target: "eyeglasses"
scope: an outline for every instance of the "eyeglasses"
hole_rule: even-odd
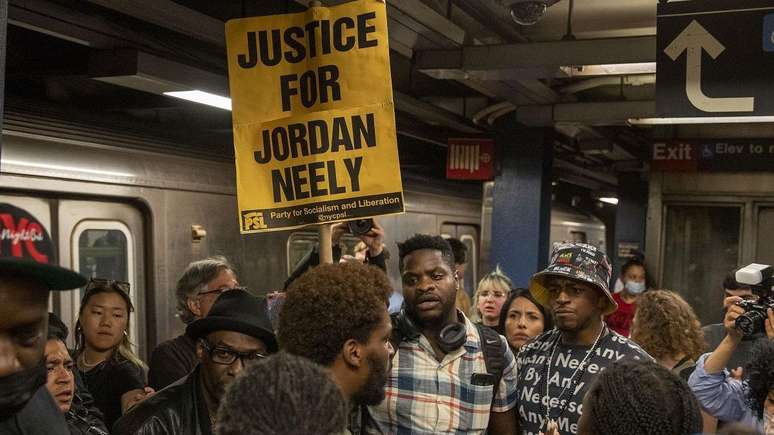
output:
[[[214,363],[224,365],[232,365],[238,357],[243,365],[247,362],[251,362],[266,358],[266,355],[256,352],[239,352],[229,348],[216,346],[214,347],[208,343],[205,339],[201,339],[200,343],[207,353],[209,354],[210,358]]]
[[[100,287],[104,287],[113,288],[122,291],[128,295],[130,292],[130,283],[124,281],[120,281],[108,279],[98,278],[91,278],[87,284],[83,289],[88,292],[89,290]]]
[[[247,287],[227,287],[225,288],[219,288],[217,289],[204,291],[197,293],[197,296],[202,296],[215,293],[219,294],[223,293],[227,291],[236,290],[242,290],[247,291]]]
[[[494,297],[495,298],[504,298],[506,295],[506,293],[502,291],[494,291],[490,292],[485,290],[480,293],[480,298],[486,298],[490,296]]]

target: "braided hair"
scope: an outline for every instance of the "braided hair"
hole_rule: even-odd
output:
[[[687,384],[675,374],[652,361],[624,360],[613,364],[600,375],[587,394],[582,417],[588,425],[586,432],[601,435],[681,435],[702,432],[702,419],[698,403]]]
[[[215,431],[217,435],[234,435],[253,434],[276,435],[302,435],[311,434],[330,435],[342,433],[347,425],[348,412],[346,403],[338,387],[323,367],[305,358],[281,352],[257,363],[249,365],[227,390],[219,409]]]

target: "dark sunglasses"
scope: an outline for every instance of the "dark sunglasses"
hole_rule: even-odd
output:
[[[200,339],[199,341],[202,346],[209,355],[211,360],[216,364],[227,365],[232,365],[238,357],[243,365],[247,362],[253,362],[267,357],[266,355],[256,352],[239,352],[229,348],[216,346],[213,346],[204,339]]]
[[[87,291],[100,287],[106,287],[115,289],[123,292],[128,295],[130,292],[130,283],[124,281],[120,281],[100,278],[91,278],[83,290]]]

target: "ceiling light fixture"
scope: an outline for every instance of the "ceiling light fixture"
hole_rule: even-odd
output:
[[[232,110],[232,106],[230,98],[198,90],[191,91],[179,91],[165,92],[162,94],[169,96],[189,101],[211,106],[230,111]]]
[[[602,197],[598,198],[601,202],[613,205],[618,205],[619,201],[620,200],[616,197]]]
[[[644,62],[642,63],[603,64],[593,65],[561,66],[560,69],[567,77],[600,76],[617,75],[652,74],[656,72],[656,62]]]
[[[719,124],[742,123],[774,123],[774,116],[733,116],[731,117],[690,117],[668,118],[631,118],[627,120],[628,124],[633,125],[661,125],[684,124]]]

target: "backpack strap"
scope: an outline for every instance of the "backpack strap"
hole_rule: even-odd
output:
[[[493,398],[497,395],[505,367],[506,362],[505,357],[506,350],[505,345],[502,341],[499,334],[494,330],[477,322],[476,324],[479,334],[480,341],[486,368],[488,373],[494,377]]]
[[[394,350],[391,360],[396,355],[399,347],[404,338],[404,335],[400,323],[400,318],[402,310],[399,312],[390,314],[390,318],[392,325],[392,330],[391,335],[389,340]]]

